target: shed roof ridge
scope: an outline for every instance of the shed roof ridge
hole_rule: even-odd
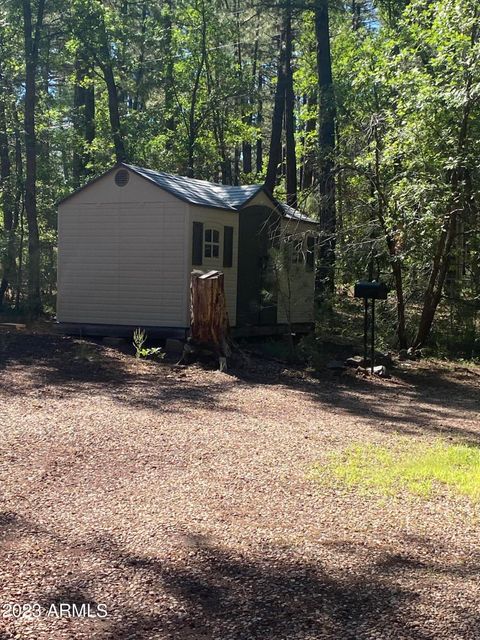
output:
[[[206,194],[193,194],[185,192],[185,187],[191,187],[201,189],[208,190],[208,195],[214,195],[218,201],[210,204],[218,206],[220,205],[224,208],[232,210],[237,210],[243,206],[249,200],[265,188],[262,184],[244,185],[226,185],[205,180],[187,177],[176,174],[161,171],[157,171],[144,167],[127,163],[121,163],[122,165],[140,175],[148,178],[161,188],[165,189],[178,197],[185,199],[194,204],[202,204],[207,207],[209,203],[201,202]],[[176,190],[177,184],[180,189],[184,189],[180,192]]]
[[[299,210],[279,201],[267,190],[263,184],[243,185],[225,185],[195,178],[190,178],[175,174],[157,171],[122,161],[117,163],[107,171],[91,180],[60,200],[59,205],[68,200],[87,187],[97,182],[122,166],[177,198],[191,205],[231,211],[238,211],[245,207],[259,194],[263,192],[270,200],[277,211],[285,217],[318,225],[318,221],[314,220]]]
[[[213,182],[202,178],[196,178],[184,176],[180,175],[180,174],[156,170],[129,163],[123,162],[120,163],[130,168],[139,170],[154,174],[157,174],[173,178],[177,178],[191,182],[206,183],[210,185],[222,188],[235,189],[241,189],[250,187],[255,186],[262,187],[263,185],[259,183],[255,184],[245,185],[231,185]]]

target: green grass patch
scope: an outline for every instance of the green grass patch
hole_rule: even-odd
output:
[[[353,445],[339,453],[332,453],[324,464],[314,465],[312,477],[324,484],[333,484],[360,490],[367,493],[394,496],[406,492],[427,498],[447,491],[457,495],[465,496],[476,502],[480,502],[480,448],[462,444],[407,442],[402,441],[396,446],[391,447],[359,444]]]

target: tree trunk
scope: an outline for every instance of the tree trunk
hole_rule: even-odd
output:
[[[408,347],[408,343],[406,329],[405,306],[405,302],[403,288],[403,276],[400,262],[398,256],[391,257],[391,266],[394,278],[397,304],[397,329],[396,331],[398,339],[398,344],[400,349],[405,349]]]
[[[240,147],[237,145],[234,150],[234,165],[233,170],[234,168],[233,177],[233,185],[237,187],[240,183]]]
[[[237,68],[238,82],[239,86],[246,86],[245,94],[238,99],[242,122],[246,125],[251,124],[251,117],[249,111],[249,106],[251,90],[251,81],[248,77],[245,81],[245,72],[242,53],[242,29],[240,17],[241,12],[239,0],[234,0],[234,11],[236,18],[236,32]],[[244,173],[250,173],[252,169],[252,154],[251,145],[248,140],[243,140],[241,145],[242,167]],[[236,148],[234,163],[234,184],[239,184],[240,173],[240,169],[237,165],[240,159],[240,153]]]
[[[438,248],[428,285],[424,297],[424,303],[418,329],[413,346],[416,348],[423,346],[427,340],[431,330],[438,305],[440,301],[450,258],[450,252],[453,242],[457,216],[451,213],[446,232],[442,232],[442,236],[438,244]]]
[[[288,0],[287,4],[285,20],[285,118],[286,161],[286,196],[287,204],[295,208],[297,207],[297,173],[295,139],[295,97],[293,83],[292,54],[292,21],[291,0]]]
[[[266,190],[273,194],[276,185],[278,166],[282,159],[282,146],[281,142],[285,104],[286,77],[285,68],[285,32],[283,28],[280,38],[280,50],[277,71],[277,82],[275,94],[274,107],[272,119],[271,137],[270,142],[269,155],[265,185]]]
[[[303,142],[302,146],[303,150],[303,155],[301,163],[301,176],[300,181],[301,189],[309,189],[313,184],[314,180],[315,158],[315,154],[312,149],[311,145],[310,134],[315,132],[317,125],[317,115],[314,117],[309,117],[305,124]],[[314,96],[304,97],[304,103],[310,108],[314,108],[318,112],[318,106],[317,95],[312,95]]]
[[[85,89],[84,85],[85,77],[85,66],[81,56],[78,53],[75,62],[75,80],[73,100],[73,108],[72,121],[75,134],[72,167],[73,188],[77,188],[82,184],[85,173],[84,151],[83,147],[84,129],[85,97]]]
[[[195,155],[194,153],[195,149],[195,142],[196,138],[195,127],[195,123],[193,119],[190,122],[189,133],[187,143],[187,177],[194,178],[195,176],[195,167],[194,169]]]
[[[364,0],[352,0],[351,5],[352,23],[352,27],[353,31],[358,31],[362,24],[362,13],[365,8],[364,4],[365,4]]]
[[[90,172],[88,165],[91,160],[90,147],[95,137],[95,100],[94,87],[92,83],[90,64],[83,53],[78,52],[75,62],[75,69],[76,73],[74,91],[73,115],[72,119],[77,141],[73,152],[72,173],[74,187],[78,188],[83,183]]]
[[[436,311],[441,298],[446,277],[451,257],[451,252],[454,242],[460,204],[458,191],[459,185],[458,170],[455,170],[452,180],[454,184],[453,189],[457,191],[452,200],[452,211],[446,216],[437,246],[430,276],[424,296],[424,303],[418,329],[413,345],[416,348],[423,346],[428,339],[433,323]]]
[[[119,112],[119,105],[118,92],[114,76],[112,63],[110,61],[101,63],[102,70],[107,88],[108,97],[109,117],[116,159],[118,163],[126,160],[127,156],[121,130],[121,124]]]
[[[261,68],[258,77],[258,97],[256,121],[257,130],[256,151],[256,170],[257,174],[261,174],[263,170],[263,141],[262,136],[263,114],[263,100],[262,100],[263,78],[262,71]]]
[[[259,53],[259,41],[260,27],[259,14],[258,17],[254,48],[252,64],[252,70],[250,79],[249,94],[247,98],[247,102],[249,109],[248,115],[245,119],[245,123],[249,126],[249,130],[252,126],[253,122],[252,100],[255,93],[257,78],[257,73]],[[248,174],[253,171],[253,160],[252,145],[250,141],[243,141],[242,146],[243,168],[244,173]]]
[[[10,104],[10,111],[12,119],[14,146],[14,161],[15,171],[13,213],[14,218],[13,225],[15,229],[18,227],[20,215],[20,209],[24,194],[23,168],[21,123],[19,115],[17,103],[13,100]],[[7,81],[6,91],[14,96],[14,89],[10,81]]]
[[[140,96],[142,88],[142,84],[145,73],[144,61],[145,63],[145,44],[146,24],[148,12],[147,3],[143,2],[142,6],[141,27],[140,35],[141,37],[140,52],[138,65],[135,74],[135,95],[132,104],[132,108],[136,111],[140,110],[144,106]]]
[[[2,266],[2,276],[0,282],[0,310],[4,303],[4,298],[7,291],[11,284],[15,269],[14,207],[13,189],[11,171],[11,164],[9,151],[5,102],[6,90],[1,74],[0,77],[0,181],[2,197],[1,201],[3,214],[3,226],[6,243],[1,262]]]
[[[243,173],[248,174],[252,172],[252,147],[250,141],[243,141],[242,144]]]
[[[23,259],[24,237],[24,186],[22,152],[20,121],[16,105],[13,105],[12,113],[14,129],[15,149],[15,172],[16,176],[15,185],[14,210],[14,225],[15,229],[19,228],[17,253],[18,257],[18,262],[16,282],[15,303],[15,311],[19,312],[23,273]]]
[[[92,159],[90,148],[96,136],[95,117],[95,90],[92,79],[90,78],[89,86],[85,88],[84,93],[85,102],[84,105],[84,129],[86,148],[84,159],[84,170],[87,175],[91,173],[91,170],[88,166]]]
[[[221,178],[222,184],[227,185],[232,185],[233,183],[232,170],[232,166],[230,158],[225,155],[222,160],[221,167]]]
[[[15,298],[15,311],[18,313],[20,309],[20,304],[23,282],[23,263],[24,241],[24,232],[25,234],[24,225],[24,204],[22,204],[19,213],[19,232],[18,255],[18,259],[17,282]]]
[[[317,272],[316,283],[321,293],[334,293],[335,257],[336,210],[335,201],[335,184],[333,172],[334,164],[335,134],[335,112],[330,45],[329,18],[328,0],[316,0],[315,13],[315,26],[317,46],[317,57],[319,120],[319,161],[318,176],[320,201],[319,212],[321,238],[319,250],[319,268]]]
[[[403,286],[403,280],[402,265],[398,253],[396,240],[386,222],[385,213],[386,204],[381,173],[381,142],[377,123],[374,124],[373,131],[373,137],[375,146],[374,151],[374,156],[375,160],[374,167],[374,179],[372,185],[372,202],[376,196],[376,215],[379,221],[385,236],[390,259],[390,263],[394,279],[397,304],[397,327],[396,332],[400,349],[406,349],[408,345],[406,330],[405,305]],[[373,278],[373,258],[370,276],[371,281]],[[377,102],[377,111],[379,111],[379,106]]]
[[[43,19],[45,0],[39,0],[37,10],[37,18],[34,32],[32,22],[32,9],[30,0],[23,0],[24,35],[25,53],[25,110],[24,117],[25,139],[26,172],[25,189],[25,209],[27,218],[29,263],[28,267],[28,309],[30,315],[35,316],[39,314],[42,308],[40,290],[40,256],[39,235],[37,215],[36,175],[37,171],[37,148],[35,118],[36,96],[36,78],[39,42]]]
[[[172,53],[172,26],[173,4],[172,0],[165,0],[164,19],[164,38],[165,46],[164,50],[165,64],[164,89],[165,93],[165,124],[167,131],[171,133],[175,131],[174,98],[174,69]],[[171,148],[171,141],[167,140],[167,148]]]
[[[201,6],[202,10],[201,49],[201,56],[195,76],[190,103],[188,122],[188,158],[187,177],[195,177],[195,144],[197,139],[199,128],[199,123],[196,115],[198,94],[200,87],[201,78],[204,70],[207,58],[207,26],[204,0],[202,0]]]
[[[465,178],[466,171],[465,164],[459,165],[452,170],[450,179],[452,196],[450,210],[444,219],[433,262],[430,276],[425,293],[423,307],[418,329],[413,346],[417,348],[423,346],[429,337],[437,308],[440,302],[452,254],[452,248],[454,244],[459,216],[463,213],[462,193],[465,189]],[[466,89],[468,98],[463,107],[463,112],[460,124],[457,146],[457,154],[459,158],[467,158],[468,134],[472,105],[475,98],[471,96],[472,77],[469,73]],[[476,23],[471,31],[472,48],[477,39],[478,30]]]

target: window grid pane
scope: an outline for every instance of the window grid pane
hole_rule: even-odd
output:
[[[209,228],[211,229],[205,229],[204,234],[204,258],[220,258],[220,233],[218,230]]]

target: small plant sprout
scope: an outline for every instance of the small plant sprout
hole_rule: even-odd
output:
[[[140,359],[143,346],[147,339],[147,335],[145,331],[137,327],[133,334],[133,344],[136,350],[136,357]]]
[[[148,337],[146,331],[138,327],[133,334],[133,345],[135,349],[135,357],[138,359],[142,358],[146,358],[150,356],[155,356],[163,358],[165,355],[161,348],[159,347],[148,348],[144,347]]]

